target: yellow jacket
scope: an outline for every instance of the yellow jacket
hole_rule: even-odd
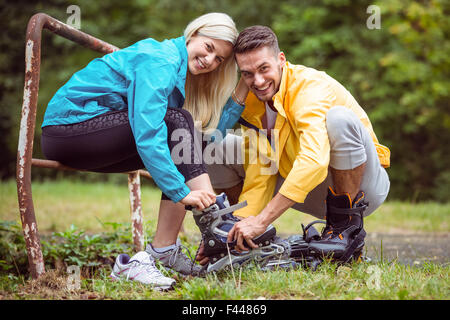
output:
[[[242,114],[241,128],[244,141],[242,146],[244,165],[246,175],[241,195],[239,201],[247,201],[249,205],[234,213],[239,216],[245,217],[259,214],[272,198],[276,185],[278,171],[285,180],[279,191],[282,195],[301,204],[307,195],[311,191],[327,177],[330,158],[330,146],[325,121],[328,110],[335,106],[343,106],[349,108],[357,115],[369,132],[374,142],[382,165],[387,168],[390,163],[390,152],[388,148],[380,144],[374,132],[368,116],[349,92],[339,83],[325,73],[300,65],[294,65],[287,62],[283,70],[279,91],[273,98],[274,106],[278,112],[273,133],[270,140],[263,134],[255,134],[258,131],[248,128],[263,129],[262,120],[265,113],[265,104],[257,99],[255,95],[250,92],[246,100],[246,107]]]

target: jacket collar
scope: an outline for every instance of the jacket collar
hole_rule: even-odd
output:
[[[287,90],[288,84],[288,78],[290,66],[289,62],[286,61],[285,65],[282,71],[282,75],[279,89],[272,99],[274,102],[274,106],[277,110],[279,114],[285,118],[286,118],[286,113],[284,107],[284,98]]]

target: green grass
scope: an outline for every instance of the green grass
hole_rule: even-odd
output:
[[[55,273],[49,272],[37,282],[10,269],[10,273],[0,272],[0,299],[190,299],[200,300],[207,299],[393,299],[449,299],[449,266],[429,263],[418,266],[407,266],[394,261],[381,260],[375,263],[364,263],[340,267],[330,262],[323,263],[316,271],[307,270],[262,272],[255,268],[246,268],[203,278],[178,279],[176,290],[160,293],[138,283],[126,282],[113,282],[108,279],[110,265],[95,269],[92,274],[83,274],[80,289],[68,292],[66,282],[68,276],[63,269]],[[130,220],[127,180],[123,175],[123,184],[70,182],[66,181],[33,183],[33,196],[39,231],[48,237],[55,231],[62,232],[75,243],[77,238],[69,231],[72,224],[90,234],[110,232],[105,221],[126,225]],[[437,232],[447,234],[449,230],[450,204],[425,203],[417,204],[397,202],[387,202],[364,221],[368,232],[413,233]],[[160,191],[150,186],[149,182],[143,181],[142,193],[143,209],[147,232],[150,238],[155,229],[160,196]],[[19,221],[16,188],[14,180],[0,184],[0,221]],[[287,234],[300,233],[300,225],[315,219],[294,210],[289,210],[275,224],[279,233]],[[191,249],[195,251],[199,237],[197,229],[191,215],[187,215],[184,225],[185,233],[181,240]]]
[[[98,221],[123,223],[130,221],[127,181],[127,177],[123,175],[123,184],[89,183],[66,181],[34,183],[32,191],[37,222],[41,232],[60,231],[66,230],[73,224],[89,232],[99,232],[103,230],[103,225]],[[384,204],[372,214],[365,219],[365,229],[370,232],[450,232],[450,203],[443,204],[435,203],[421,203],[417,204],[393,201]],[[8,181],[0,184],[0,220],[11,220],[20,221],[17,200],[17,193],[15,181]],[[142,204],[144,219],[155,226],[157,217],[161,192],[157,189],[150,186],[148,182],[142,179]],[[315,218],[292,209],[288,209],[274,224],[280,232],[286,234],[301,233],[301,223],[305,224],[314,220]],[[185,222],[185,231],[196,232],[196,227],[191,215],[187,215]]]
[[[283,271],[262,272],[255,268],[248,268],[236,273],[234,279],[231,273],[213,274],[203,278],[179,279],[177,287],[173,291],[163,292],[153,291],[146,286],[135,282],[119,281],[112,282],[107,276],[110,271],[105,268],[94,277],[81,279],[81,289],[70,292],[64,288],[65,284],[64,277],[60,286],[50,284],[56,280],[38,280],[41,288],[32,281],[26,281],[21,277],[14,279],[7,276],[0,277],[0,293],[11,299],[83,299],[83,295],[97,299],[173,299],[196,300],[230,300],[253,299],[346,299],[350,300],[359,299],[384,299],[395,300],[436,299],[444,300],[449,299],[449,268],[427,263],[420,268],[403,265],[391,262],[382,262],[375,264],[358,264],[338,267],[333,263],[325,262],[315,271],[301,269],[289,272]],[[53,289],[50,293],[45,290],[48,286]]]
[[[90,232],[98,232],[103,230],[103,225],[98,221],[123,223],[130,221],[130,206],[126,175],[123,175],[123,184],[89,183],[66,181],[33,183],[32,192],[36,217],[40,232],[59,231],[67,230],[73,224]],[[15,180],[1,183],[0,192],[0,220],[13,220],[20,221],[18,206],[17,193]],[[150,187],[143,180],[142,199],[144,215],[147,220],[154,221],[159,207],[160,191]]]

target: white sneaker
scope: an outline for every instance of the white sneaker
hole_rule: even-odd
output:
[[[113,280],[117,280],[121,278],[126,278],[126,280],[134,280],[151,286],[158,290],[166,290],[172,288],[175,283],[174,279],[164,276],[157,268],[154,260],[146,251],[140,251],[132,257],[126,254],[120,254],[117,258],[112,272],[110,276]]]

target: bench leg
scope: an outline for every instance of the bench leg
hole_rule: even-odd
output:
[[[41,275],[45,273],[45,269],[43,256],[41,248],[41,244],[36,221],[31,191],[31,181],[29,175],[27,178],[23,171],[17,176],[17,184],[19,208],[22,226],[27,253],[30,271],[32,278],[36,279]]]
[[[25,54],[26,60],[26,68],[23,103],[20,124],[16,170],[16,177],[19,209],[31,276],[36,279],[45,272],[44,262],[34,209],[31,186],[31,169],[33,145],[35,125],[37,98],[38,96],[39,79],[40,45],[29,39],[27,42]],[[29,28],[27,34],[27,38],[30,33]]]
[[[131,217],[132,235],[134,244],[136,252],[142,251],[144,248],[144,242],[143,221],[141,201],[140,178],[139,172],[136,171],[128,174],[128,187],[130,195],[130,205]]]
[[[30,270],[31,275],[33,279],[37,279],[41,275],[45,273],[45,266],[42,252],[40,239],[36,221],[33,202],[31,192],[31,182],[24,176],[19,176],[17,180],[17,184],[20,215]],[[130,205],[132,225],[132,236],[136,252],[144,250],[144,243],[143,222],[141,201],[140,182],[140,177],[137,171],[128,174],[128,186],[130,194]]]

